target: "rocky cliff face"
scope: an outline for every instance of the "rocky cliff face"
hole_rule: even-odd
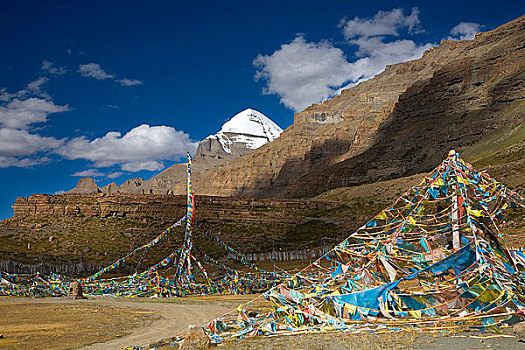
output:
[[[400,95],[391,113],[379,126],[375,134],[375,143],[359,154],[325,168],[315,173],[306,173],[287,188],[296,195],[307,195],[321,192],[327,189],[413,174],[430,169],[438,163],[451,148],[462,152],[467,160],[475,161],[523,139],[524,135],[518,131],[523,128],[525,117],[525,40],[525,16],[491,32],[478,34],[473,42],[468,42],[458,58],[440,68],[428,79],[417,81]],[[480,147],[488,139],[494,139],[493,144]],[[305,181],[308,185],[305,192]]]
[[[82,253],[87,261],[106,261],[111,258],[117,258],[119,251],[128,251],[147,242],[182,217],[186,211],[186,197],[182,195],[98,194],[34,195],[17,199],[13,207],[15,217],[0,222],[0,261],[11,255],[22,260],[27,257],[76,258]],[[196,216],[198,222],[204,222],[207,227],[233,246],[246,253],[263,252],[276,250],[290,251],[312,247],[317,247],[341,240],[365,221],[371,211],[361,205],[351,207],[345,203],[320,201],[278,200],[267,200],[243,198],[196,196]],[[151,252],[155,258],[160,259],[181,246],[184,227],[174,231],[160,249]],[[194,237],[197,247],[216,257],[223,254],[223,250],[204,236],[196,227]]]
[[[185,215],[186,211],[186,195],[144,195],[122,194],[106,194],[100,193],[91,195],[81,194],[74,194],[52,195],[39,194],[28,197],[18,197],[13,206],[14,219],[32,218],[67,217],[79,216],[83,217],[104,218],[118,217],[137,218],[152,217],[162,219],[176,220]],[[199,220],[220,220],[249,222],[253,221],[266,222],[292,223],[296,221],[292,216],[280,215],[276,212],[288,212],[324,210],[329,210],[342,207],[341,203],[323,201],[279,200],[273,200],[242,198],[208,196],[197,196],[195,205],[198,210]]]
[[[524,66],[525,16],[489,32],[478,34],[474,41],[444,41],[437,47],[427,51],[421,59],[391,66],[376,77],[344,91],[339,96],[320,104],[314,105],[295,115],[295,124],[285,130],[277,140],[217,168],[205,177],[196,178],[195,187],[198,192],[213,195],[244,195],[260,197],[311,196],[329,189],[406,175],[429,170],[445,157],[451,147],[463,153],[483,139],[506,128],[512,128],[523,122],[523,108],[515,105],[525,97],[525,88],[523,82]]]

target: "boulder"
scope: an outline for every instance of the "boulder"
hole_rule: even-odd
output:
[[[518,339],[521,342],[525,342],[525,322],[522,322],[515,324],[514,327],[513,326],[514,334]]]
[[[76,281],[75,281],[71,283],[69,287],[69,294],[68,292],[69,297],[73,298],[74,299],[87,299],[83,294],[82,286],[80,282]]]
[[[184,340],[180,345],[179,350],[195,350],[199,349],[200,350],[209,348],[210,344],[209,338],[205,335],[201,327],[193,325],[189,325],[188,328],[189,328]]]

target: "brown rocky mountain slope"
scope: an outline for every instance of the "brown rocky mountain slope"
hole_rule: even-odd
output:
[[[18,198],[13,207],[14,217],[0,222],[0,261],[12,256],[15,260],[26,261],[43,256],[49,261],[79,258],[82,254],[86,261],[93,262],[107,261],[118,258],[119,252],[127,252],[147,242],[186,214],[186,196],[115,194],[92,194],[35,195]],[[302,200],[277,200],[224,197],[209,197],[197,195],[196,200],[196,217],[198,222],[204,222],[206,226],[235,248],[246,253],[256,253],[276,250],[291,251],[333,244],[343,239],[369,217],[371,213],[379,210],[377,202],[368,202],[364,199],[353,203],[335,202],[323,200],[306,201]],[[182,228],[170,234],[168,240],[159,246],[160,250],[152,251],[151,261],[162,258],[181,245],[184,232]],[[220,257],[223,252],[213,241],[204,237],[197,228],[194,233],[195,246],[215,257]]]
[[[523,125],[525,109],[523,102],[525,95],[525,15],[490,32],[479,33],[473,41],[444,41],[437,47],[426,52],[421,59],[391,66],[376,77],[344,91],[338,96],[321,104],[311,106],[295,116],[295,123],[281,134],[280,138],[240,157],[218,167],[211,173],[195,178],[197,192],[212,195],[240,195],[260,197],[308,197],[333,188],[388,179],[430,170],[445,157],[449,149],[455,148],[469,160],[477,158],[473,153],[485,139],[496,139],[496,135],[515,132]],[[498,139],[504,145],[508,141],[505,136]]]

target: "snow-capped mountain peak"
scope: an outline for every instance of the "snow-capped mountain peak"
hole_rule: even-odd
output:
[[[248,108],[237,114],[224,124],[219,132],[226,133],[231,133],[248,135],[266,138],[268,142],[272,141],[279,136],[282,131],[280,127],[262,113],[250,108]]]
[[[197,153],[199,156],[208,157],[229,158],[239,156],[250,150],[256,149],[267,143],[272,141],[279,137],[283,130],[270,119],[260,112],[249,108],[238,113],[223,124],[220,131],[213,135],[208,136],[199,146]]]

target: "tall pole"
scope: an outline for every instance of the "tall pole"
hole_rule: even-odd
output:
[[[176,275],[179,280],[181,279],[185,264],[187,263],[188,272],[191,277],[191,267],[190,256],[193,245],[192,238],[192,230],[194,222],[194,192],[192,187],[191,178],[191,156],[188,152],[187,157],[187,205],[186,224],[185,235],[182,249],[180,258],[178,264],[177,273]]]

